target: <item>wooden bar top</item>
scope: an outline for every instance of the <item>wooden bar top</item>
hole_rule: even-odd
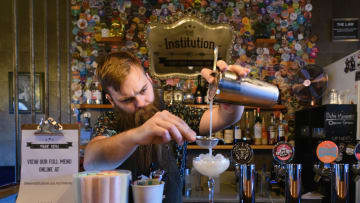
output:
[[[0,200],[7,197],[12,195],[18,193],[19,189],[19,185],[17,184],[12,184],[14,185],[3,186],[5,187],[0,187]]]

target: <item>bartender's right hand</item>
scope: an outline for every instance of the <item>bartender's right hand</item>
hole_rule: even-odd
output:
[[[239,77],[245,77],[250,71],[250,69],[243,67],[240,65],[228,65],[225,61],[221,60],[218,60],[216,66],[221,70],[219,71],[224,72],[228,70],[233,72],[234,73]],[[211,84],[212,83],[215,81],[215,77],[212,75],[213,71],[213,70],[207,68],[203,68],[201,71],[201,75],[205,78],[207,82]]]
[[[165,110],[164,111],[158,112],[141,126],[137,128],[138,132],[137,133],[135,142],[140,145],[155,144],[159,144],[166,143],[173,139],[179,144],[182,145],[186,140],[190,142],[194,142],[196,138],[196,133],[180,118],[176,116]]]

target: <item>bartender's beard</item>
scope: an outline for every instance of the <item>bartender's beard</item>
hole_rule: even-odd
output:
[[[117,129],[117,132],[123,132],[131,129],[136,128],[144,124],[148,120],[156,113],[164,108],[163,103],[157,90],[154,89],[154,102],[142,108],[138,109],[133,113],[129,113],[115,106],[114,112],[115,116],[114,128]],[[137,171],[143,173],[148,173],[147,169],[148,170],[152,162],[157,161],[158,157],[155,157],[157,153],[154,150],[153,145],[140,145],[134,153],[135,160],[138,167]],[[136,136],[138,135],[133,135]]]
[[[163,107],[162,103],[160,100],[158,92],[154,89],[154,101],[150,104],[144,107],[138,109],[134,112],[133,113],[129,113],[116,106],[114,110],[115,118],[116,119],[114,123],[115,124],[115,128],[118,132],[122,132],[128,130],[138,127],[142,125],[153,116],[157,112],[164,108]]]

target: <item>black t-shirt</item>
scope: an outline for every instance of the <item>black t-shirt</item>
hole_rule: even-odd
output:
[[[173,140],[170,143],[158,145],[153,145],[145,147],[143,146],[138,147],[136,151],[125,161],[117,169],[131,170],[133,180],[137,179],[138,176],[143,175],[149,176],[150,166],[143,158],[146,156],[150,156],[152,165],[160,169],[165,170],[167,174],[165,180],[164,194],[165,196],[164,203],[182,203],[182,196],[183,178],[186,160],[186,149],[187,145],[186,143],[182,146],[177,145]],[[205,110],[203,109],[190,107],[180,104],[173,104],[175,105],[170,105],[165,109],[184,120],[196,133],[199,133],[199,127],[201,118]],[[114,128],[115,114],[109,111],[102,114],[98,119],[95,125],[93,136],[101,136],[99,135],[110,137],[120,133]],[[129,197],[130,203],[132,202],[132,195],[130,192]]]

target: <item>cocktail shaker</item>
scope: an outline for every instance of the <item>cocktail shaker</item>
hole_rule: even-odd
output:
[[[221,72],[217,70],[212,73],[215,78],[215,82],[209,85],[208,95],[209,99],[212,99],[216,102],[222,103],[226,103],[250,106],[271,106],[276,104],[278,100],[279,95],[279,91],[277,87],[273,85],[263,81],[249,77],[238,78],[236,74],[230,71]]]

